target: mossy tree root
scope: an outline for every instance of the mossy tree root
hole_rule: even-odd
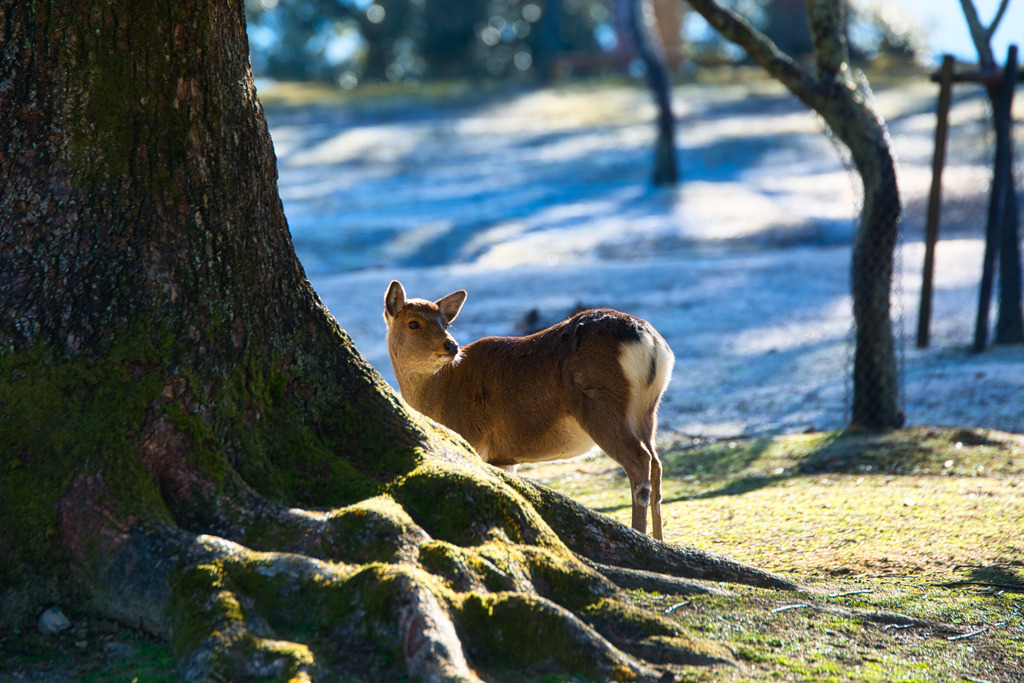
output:
[[[733,660],[725,647],[693,636],[673,620],[643,611],[624,598],[617,584],[572,553],[498,471],[470,458],[427,458],[380,494],[346,507],[323,511],[300,510],[266,499],[239,481],[204,497],[211,490],[195,472],[161,488],[167,515],[126,521],[106,506],[102,481],[77,480],[63,500],[60,525],[74,559],[75,573],[98,611],[167,638],[177,652],[187,680],[329,680],[344,671],[354,657],[369,677],[404,671],[409,677],[428,681],[477,680],[478,672],[490,679],[508,670],[567,674],[597,680],[655,680],[667,664],[730,664]],[[436,512],[449,504],[466,508],[465,518]]]
[[[409,565],[346,565],[288,553],[256,552],[220,538],[197,537],[187,567],[172,577],[176,630],[173,641],[186,661],[186,679],[224,676],[227,680],[329,678],[339,675],[328,658],[315,658],[313,650],[375,649],[391,660],[403,661],[409,677],[430,681],[478,680],[469,668],[448,610],[435,595],[437,579]]]
[[[680,595],[712,595],[724,597],[731,597],[733,593],[713,583],[676,577],[650,571],[631,569],[603,564],[584,558],[586,564],[617,585],[619,588]]]
[[[173,525],[148,524],[107,534],[99,565],[77,567],[80,580],[94,589],[91,596],[96,610],[169,639],[179,658],[181,676],[186,680],[269,680],[292,681],[331,680],[338,672],[330,657],[317,656],[327,651],[372,651],[390,661],[403,661],[408,676],[425,681],[475,681],[449,613],[455,611],[435,595],[443,592],[436,577],[406,564],[348,565],[293,553],[257,552],[221,537],[190,534]],[[118,585],[116,594],[102,587]]]
[[[332,680],[357,661],[367,680],[400,672],[423,681],[469,681],[500,678],[503,671],[563,674],[597,680],[656,680],[671,666],[735,664],[728,648],[691,635],[676,620],[638,607],[621,594],[622,585],[671,592],[729,595],[728,591],[707,583],[593,562],[567,549],[518,490],[541,490],[472,460],[425,460],[384,494],[332,511],[306,511],[282,506],[242,487],[213,501],[191,496],[164,502],[190,522],[186,531],[176,519],[122,520],[105,507],[101,481],[78,479],[61,504],[61,525],[80,580],[99,611],[167,638],[179,654],[182,676],[189,680]],[[552,495],[547,510],[569,510],[600,529],[612,542],[650,550],[647,538]],[[926,627],[937,633],[955,632],[951,627],[893,614],[855,610],[808,601],[807,607],[852,619]],[[449,497],[471,508],[476,527],[447,526],[428,508],[446,504],[436,484],[449,481]],[[729,576],[762,585],[764,576],[753,569],[729,563]],[[201,510],[217,509],[217,536],[197,530]],[[692,555],[659,543],[666,558],[683,557],[670,567],[689,572]]]

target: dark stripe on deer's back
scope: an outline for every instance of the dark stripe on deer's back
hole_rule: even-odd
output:
[[[621,343],[641,341],[646,332],[644,321],[610,309],[592,309],[579,313],[569,321],[575,325],[575,336],[578,344],[582,337],[592,331],[601,334],[608,334]]]

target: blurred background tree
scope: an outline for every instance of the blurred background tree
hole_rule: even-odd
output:
[[[254,72],[259,76],[280,80],[316,80],[351,88],[363,82],[400,82],[413,87],[424,80],[456,78],[490,78],[536,82],[576,75],[628,74],[635,77],[644,75],[643,63],[626,48],[626,29],[611,0],[343,0],[245,0]],[[884,55],[912,62],[924,47],[924,31],[897,7],[879,0],[863,0],[852,4],[847,37],[853,56],[862,60]],[[674,71],[699,63],[746,62],[744,53],[725,41],[681,0],[656,0],[654,8],[669,67]],[[732,0],[722,3],[750,21],[790,55],[808,55],[811,47],[804,0]]]

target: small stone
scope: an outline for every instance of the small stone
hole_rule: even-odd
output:
[[[38,626],[39,631],[44,634],[55,634],[70,628],[71,624],[59,607],[53,607],[43,612],[39,619]]]

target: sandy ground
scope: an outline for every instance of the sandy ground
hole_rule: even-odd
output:
[[[382,299],[390,279],[401,279],[412,296],[436,298],[458,288],[470,294],[453,334],[463,343],[488,334],[516,334],[529,310],[554,323],[577,304],[615,307],[651,320],[672,346],[678,362],[661,411],[662,429],[717,437],[843,427],[848,417],[852,347],[848,265],[860,183],[816,118],[772,83],[681,87],[674,91],[683,184],[663,191],[649,186],[653,110],[645,91],[626,87],[572,87],[496,97],[425,103],[410,99],[341,106],[267,107],[279,162],[281,192],[297,251],[316,290],[367,359],[394,385],[384,342]],[[889,123],[900,162],[900,184],[907,208],[894,298],[901,349],[907,424],[989,427],[1024,434],[1024,345],[970,353],[978,293],[990,148],[981,93],[962,88],[953,111],[942,240],[938,248],[931,348],[919,351],[914,345],[923,251],[921,237],[930,173],[936,88],[925,81],[879,90],[877,104]]]

